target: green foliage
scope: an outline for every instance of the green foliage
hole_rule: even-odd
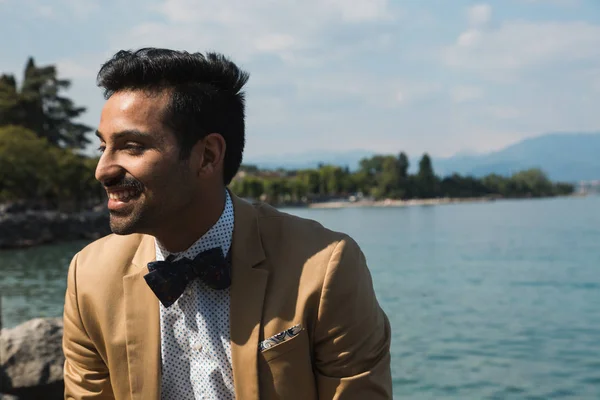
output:
[[[439,179],[434,173],[431,160],[428,154],[426,152],[422,157],[419,163],[419,168],[416,180],[416,185],[415,189],[417,197],[424,198],[429,198],[438,197],[439,193]]]
[[[361,193],[376,199],[405,199],[446,197],[459,198],[492,196],[497,197],[538,197],[571,194],[574,189],[573,185],[562,183],[552,183],[543,172],[537,169],[522,171],[510,177],[490,175],[481,179],[455,174],[441,179],[435,174],[429,154],[424,154],[420,161],[417,174],[413,175],[408,174],[409,160],[405,153],[400,153],[397,157],[390,155],[379,155],[361,160],[359,168],[356,172],[351,173],[348,169],[330,165],[321,165],[316,169],[312,169],[288,172],[282,171],[262,171],[255,167],[243,168],[245,173],[235,178],[230,188],[240,196],[255,199],[261,198],[275,204],[297,203],[342,198]]]
[[[77,208],[102,198],[103,194],[101,186],[94,178],[94,173],[97,160],[84,157],[76,154],[69,149],[63,149],[53,146],[44,138],[40,138],[33,132],[25,128],[17,126],[5,126],[0,129],[0,201],[6,201],[25,200],[52,207],[58,207]]]
[[[89,143],[86,134],[91,128],[74,120],[84,112],[85,108],[75,106],[72,100],[61,95],[62,91],[69,89],[70,81],[58,79],[55,66],[36,67],[34,60],[30,57],[26,66],[21,87],[17,87],[16,79],[11,75],[0,75],[0,126],[18,125],[35,132],[39,137],[45,138],[50,145],[72,148],[82,148]]]
[[[51,190],[49,183],[57,168],[57,161],[51,151],[51,147],[45,139],[41,139],[32,131],[16,126],[0,127],[0,199],[7,200],[46,198]]]

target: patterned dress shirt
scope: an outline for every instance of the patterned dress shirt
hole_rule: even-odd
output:
[[[230,290],[213,290],[197,279],[189,283],[184,293],[171,307],[167,308],[160,304],[161,352],[162,362],[162,400],[235,399],[234,391],[231,352],[229,318]],[[234,222],[233,204],[227,191],[226,203],[223,213],[215,225],[186,251],[176,254],[176,259],[184,257],[192,259],[201,252],[214,247],[221,247],[225,256],[230,251]],[[156,256],[158,261],[164,261],[170,254],[156,241]]]

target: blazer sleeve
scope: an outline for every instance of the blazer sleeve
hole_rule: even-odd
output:
[[[65,358],[64,371],[65,399],[92,399],[96,400],[105,399],[115,399],[110,382],[108,368],[100,356],[94,344],[88,335],[82,321],[78,303],[77,272],[77,262],[78,254],[73,259],[69,268],[63,318],[64,322],[63,347]]]
[[[314,355],[319,399],[351,400],[358,399],[382,400],[392,399],[391,359],[390,355],[391,331],[389,320],[378,303],[364,255],[355,241],[347,237],[338,243],[332,254],[324,280],[314,334]]]

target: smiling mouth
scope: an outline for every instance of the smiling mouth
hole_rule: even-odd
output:
[[[142,192],[134,189],[129,189],[131,190],[121,190],[107,193],[109,199],[115,201],[124,202],[128,202],[126,201],[139,197],[140,193]]]
[[[114,189],[111,191],[106,193],[108,197],[108,202],[113,204],[118,203],[126,203],[131,200],[138,198],[142,193],[142,191],[136,188],[130,187],[123,187],[118,189]]]

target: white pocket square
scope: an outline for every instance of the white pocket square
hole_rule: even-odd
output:
[[[261,352],[274,346],[290,339],[298,335],[303,329],[301,323],[274,335],[266,339],[259,344],[259,349]]]

